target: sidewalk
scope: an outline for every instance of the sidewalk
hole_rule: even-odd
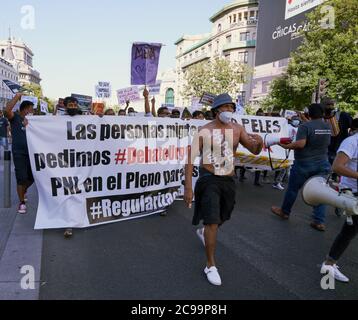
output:
[[[39,295],[42,247],[42,231],[34,231],[34,227],[38,200],[36,187],[33,186],[28,193],[28,214],[24,216],[17,214],[17,209],[18,203],[16,191],[16,184],[14,171],[12,168],[12,208],[8,209],[3,209],[3,180],[3,157],[1,157],[0,164],[0,300],[37,300]],[[35,290],[23,290],[21,287],[21,279],[26,275],[21,273],[22,266],[32,266],[35,271]]]

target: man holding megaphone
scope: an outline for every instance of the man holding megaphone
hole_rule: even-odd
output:
[[[354,119],[352,125],[351,132],[351,136],[344,141],[338,150],[338,154],[333,165],[334,172],[343,177],[341,183],[341,187],[351,189],[353,193],[357,198],[358,203],[358,119]],[[333,274],[336,280],[343,282],[349,282],[348,278],[340,272],[337,263],[348,247],[353,239],[358,235],[358,215],[352,215],[345,223],[341,232],[336,239],[325,262],[322,267],[322,273],[328,273]]]
[[[299,191],[310,178],[314,176],[320,175],[324,176],[329,174],[331,168],[328,159],[328,149],[331,139],[331,131],[329,125],[323,121],[323,107],[319,104],[312,104],[309,108],[309,116],[311,120],[302,124],[298,130],[295,142],[288,144],[279,144],[283,149],[295,150],[295,161],[292,168],[288,187],[282,207],[272,207],[271,211],[277,216],[284,220],[288,220],[290,216],[292,208],[297,198]],[[322,205],[314,207],[314,220],[311,226],[318,231],[325,231],[325,225],[324,227],[326,208]]]

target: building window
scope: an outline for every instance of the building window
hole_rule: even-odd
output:
[[[230,55],[231,57],[230,53],[226,53],[225,55],[225,59],[229,61],[230,61]]]
[[[5,53],[5,49],[2,49],[1,52],[1,56],[4,57]]]
[[[250,11],[250,19],[255,19],[255,11]]]
[[[248,19],[248,12],[244,12],[244,20],[247,21]]]
[[[236,21],[237,17],[235,13],[233,16],[233,23],[236,23],[237,19]]]
[[[268,93],[270,84],[270,81],[263,81],[262,84],[262,93]]]
[[[288,65],[288,59],[281,59],[283,60],[279,60],[278,65],[279,68],[287,67]]]
[[[238,20],[241,21],[242,21],[242,15],[241,11],[238,15]]]
[[[248,41],[249,39],[250,32],[243,32],[245,33],[240,33],[240,41]]]
[[[222,26],[220,23],[218,26],[218,32],[220,33],[222,30]]]
[[[226,38],[227,45],[228,43],[229,45],[232,41],[232,36],[230,35],[229,34]]]
[[[165,103],[170,105],[174,105],[174,89],[170,88],[166,91],[165,99]]]
[[[247,51],[243,52],[239,52],[239,62],[244,63],[248,63],[249,52]]]
[[[229,24],[232,24],[232,16],[229,16]]]

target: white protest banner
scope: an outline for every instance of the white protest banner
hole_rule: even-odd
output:
[[[64,117],[29,117],[29,125],[27,129],[27,135],[30,159],[39,195],[39,203],[35,228],[40,229],[63,228],[82,228],[144,217],[164,210],[173,203],[176,198],[184,176],[184,166],[189,142],[198,129],[194,124],[174,119],[162,119],[158,122],[148,122],[148,118],[128,118],[119,125],[117,118],[105,118],[86,116]]]
[[[41,99],[40,100],[40,109],[42,113],[48,114],[49,112],[48,107],[48,103],[45,101]]]
[[[256,156],[252,154],[246,149],[241,144],[236,154],[236,162],[237,166],[256,168],[266,170],[270,170],[280,168],[286,168],[292,165],[294,158],[293,152],[288,152],[279,146],[273,146],[268,149],[264,148],[260,155]],[[278,138],[291,138],[289,131],[288,122],[285,118],[269,117],[238,116],[237,116],[235,116],[235,120],[244,127],[247,132],[251,134],[259,134],[264,140],[267,135]]]
[[[96,96],[98,98],[103,99],[107,99],[111,97],[111,86],[110,82],[98,82],[98,86],[97,84],[95,88]]]
[[[117,94],[119,105],[125,105],[127,100],[128,101],[133,102],[141,100],[141,98],[139,92],[139,88],[136,86],[126,88],[117,90]]]
[[[178,119],[152,119],[136,117],[128,117],[125,122],[118,124],[118,119],[111,117],[75,116],[77,117],[62,116],[64,117],[28,117],[29,123],[27,130],[27,138],[31,164],[39,195],[39,203],[35,228],[40,229],[65,228],[82,228],[140,218],[160,212],[168,208],[182,192],[185,165],[188,147],[198,130],[209,122],[193,120],[188,122]],[[255,133],[264,137],[267,133],[278,137],[288,137],[287,119],[279,118],[253,117],[239,117],[235,120],[244,126],[249,133]],[[235,155],[243,166],[256,168],[260,167],[270,169],[268,150],[265,150],[257,157],[241,146]],[[290,165],[290,157],[287,161],[285,151],[278,146],[272,148],[272,164]],[[197,166],[193,173],[194,185],[200,171]]]

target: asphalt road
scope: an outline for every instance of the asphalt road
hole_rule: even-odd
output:
[[[309,226],[311,219],[311,210],[299,199],[294,209],[294,214],[289,222],[281,221],[270,213],[270,205],[280,205],[284,194],[272,189],[270,184],[260,188],[254,187],[250,180],[244,183],[238,183],[237,204],[232,220],[222,227],[218,238],[217,257],[218,266],[223,280],[223,287],[210,286],[203,272],[206,263],[204,250],[195,233],[196,229],[191,225],[192,211],[185,208],[183,202],[178,202],[171,208],[167,217],[156,216],[138,220],[75,231],[74,237],[70,240],[64,240],[61,230],[45,231],[43,236],[40,299],[93,299],[150,300],[154,299],[179,300],[199,300],[304,299],[358,299],[358,248],[355,241],[340,263],[343,272],[352,279],[349,285],[336,283],[336,290],[323,291],[320,286],[321,279],[320,266],[334,239],[343,225],[343,218],[337,218],[331,209],[327,221],[327,233],[319,233]]]

